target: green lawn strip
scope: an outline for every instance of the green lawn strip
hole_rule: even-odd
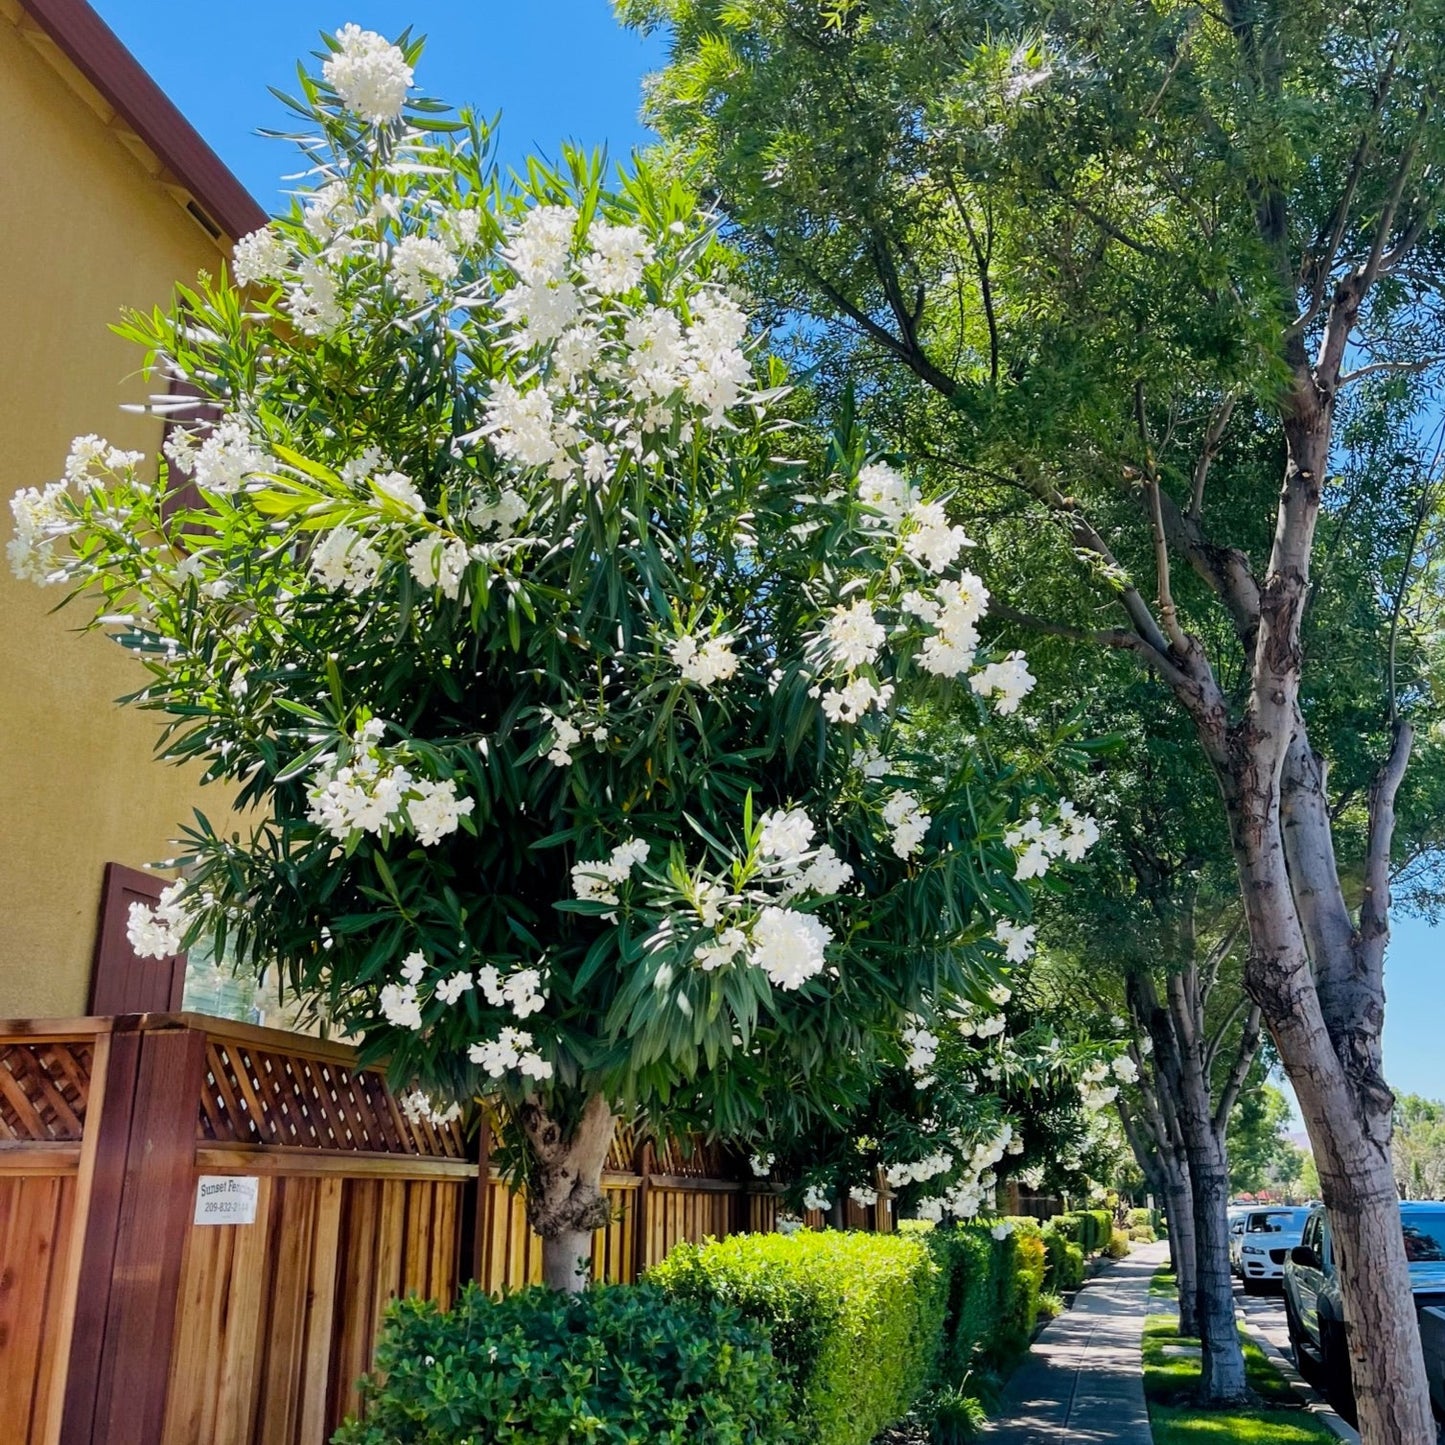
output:
[[[1205,1410],[1191,1404],[1201,1367],[1199,1358],[1172,1352],[1170,1346],[1198,1346],[1198,1341],[1179,1336],[1176,1315],[1172,1312],[1149,1314],[1143,1336],[1144,1385],[1155,1445],[1198,1445],[1218,1441],[1244,1442],[1248,1445],[1313,1445],[1336,1440],[1332,1432],[1309,1412],[1261,1350],[1241,1332],[1249,1386],[1262,1402],[1258,1408],[1224,1411]],[[1156,1308],[1173,1302],[1173,1277],[1161,1269],[1151,1282],[1150,1303]]]

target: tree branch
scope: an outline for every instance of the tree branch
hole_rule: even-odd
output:
[[[1385,361],[1373,362],[1340,376],[1337,383],[1337,389],[1341,389],[1354,382],[1374,374],[1419,374],[1445,363],[1445,355],[1434,355],[1413,361]]]
[[[1231,393],[1213,415],[1206,431],[1204,442],[1193,470],[1190,507],[1187,516],[1188,522],[1197,525],[1201,519],[1205,486],[1212,462],[1219,448],[1237,402],[1238,395]]]
[[[1261,1009],[1256,1005],[1251,1008],[1245,1023],[1236,1060],[1219,1098],[1213,1122],[1216,1137],[1222,1141],[1226,1135],[1230,1116],[1257,1054],[1261,1039]]]

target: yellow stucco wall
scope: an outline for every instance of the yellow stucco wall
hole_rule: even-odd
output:
[[[71,437],[95,431],[120,446],[156,452],[159,423],[119,412],[121,402],[142,400],[149,388],[137,372],[140,352],[107,331],[125,306],[165,302],[174,283],[220,267],[218,248],[43,57],[9,23],[0,5],[0,303],[5,345],[0,367],[0,496],[58,477]],[[57,592],[19,581],[0,563],[0,1017],[71,1015],[84,1011],[104,863],[112,860],[138,867],[170,856],[169,842],[197,802],[213,815],[226,813],[224,797],[196,786],[195,775],[152,760],[157,718],[115,706],[112,700],[142,684],[144,673],[118,646],[97,635],[77,636],[67,611],[50,617]],[[0,534],[11,536],[7,505]]]

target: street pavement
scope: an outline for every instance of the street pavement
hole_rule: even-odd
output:
[[[996,1417],[983,1436],[993,1445],[1153,1445],[1142,1388],[1141,1342],[1150,1278],[1167,1257],[1166,1244],[1138,1246],[1129,1257],[1110,1266],[1083,1287],[1072,1308],[1048,1324],[1007,1386]]]

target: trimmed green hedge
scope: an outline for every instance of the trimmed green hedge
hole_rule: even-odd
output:
[[[714,1299],[682,1300],[647,1285],[597,1287],[572,1297],[535,1287],[497,1300],[470,1284],[449,1313],[415,1297],[391,1303],[377,1348],[376,1375],[363,1381],[364,1419],[348,1421],[334,1437],[335,1445],[457,1445],[465,1440],[498,1445],[628,1445],[642,1441],[681,1445],[793,1445],[801,1440],[791,1424],[791,1391],[764,1331],[743,1322],[738,1312]]]
[[[1075,1211],[1057,1216],[1049,1222],[1051,1226],[1078,1245],[1086,1256],[1098,1254],[1106,1248],[1111,1238],[1113,1227],[1112,1215],[1106,1210]]]
[[[736,1308],[747,1320],[768,1329],[779,1364],[795,1392],[794,1421],[804,1439],[822,1445],[863,1445],[908,1412],[933,1372],[945,1321],[946,1279],[932,1236],[824,1232],[739,1235],[701,1245],[681,1244],[647,1276],[675,1298]]]
[[[738,1236],[700,1246],[680,1245],[648,1277],[687,1299],[722,1301],[770,1332],[780,1364],[798,1394],[792,1418],[811,1445],[865,1445],[880,1431],[904,1416],[926,1390],[957,1391],[978,1366],[1002,1373],[1028,1346],[1037,1319],[1039,1295],[1047,1277],[1046,1245],[1036,1226],[995,1238],[989,1225],[964,1225],[947,1228],[915,1228],[896,1235],[814,1233]]]
[[[1043,1239],[1047,1253],[1045,1286],[1052,1294],[1078,1289],[1084,1281],[1085,1261],[1083,1249],[1059,1229],[1051,1227],[1044,1230]]]

